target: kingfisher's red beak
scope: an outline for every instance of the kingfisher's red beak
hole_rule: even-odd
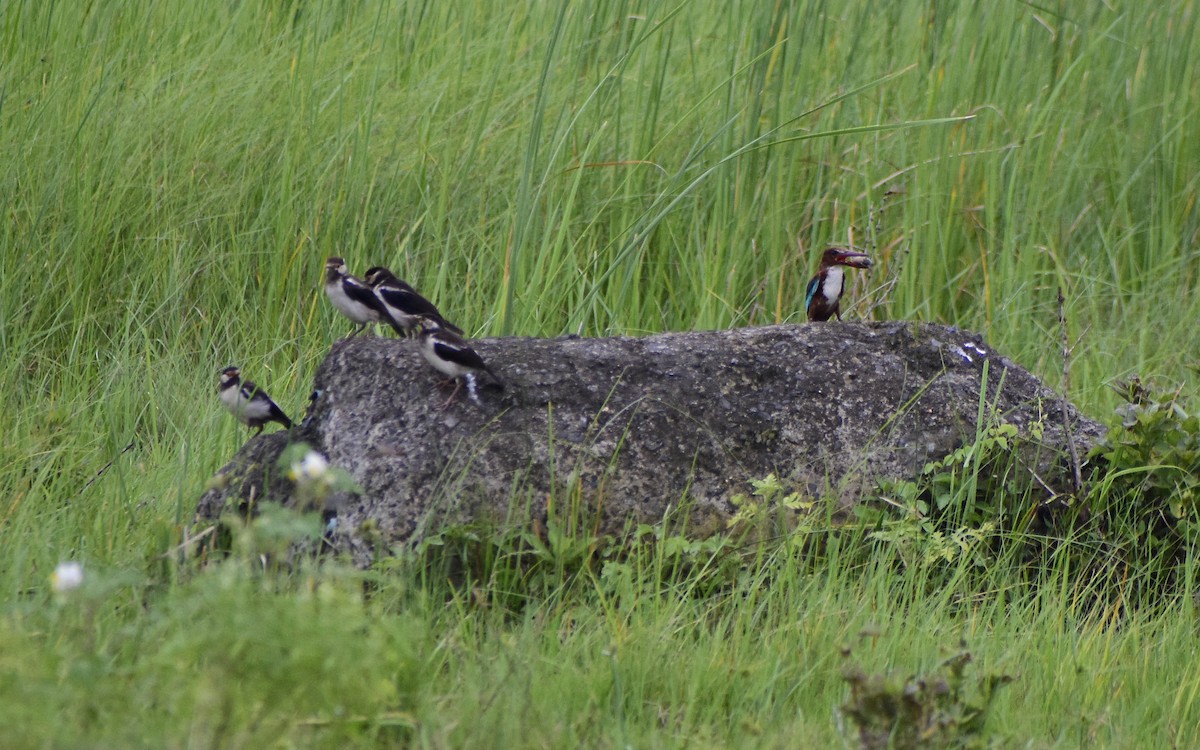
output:
[[[837,252],[836,261],[839,264],[859,268],[866,268],[873,265],[873,261],[867,254],[855,251],[845,250]]]

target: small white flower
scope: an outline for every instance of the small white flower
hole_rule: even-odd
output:
[[[83,564],[73,561],[59,563],[51,577],[51,583],[53,590],[57,593],[65,593],[82,586],[84,575]]]
[[[309,451],[302,460],[291,464],[291,474],[295,481],[302,483],[313,482],[324,478],[329,468],[328,461],[319,453],[315,451]]]

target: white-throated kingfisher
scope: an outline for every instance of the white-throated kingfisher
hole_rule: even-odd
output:
[[[823,253],[817,274],[810,280],[806,288],[805,309],[809,321],[821,322],[835,316],[840,320],[840,299],[845,286],[843,266],[866,268],[872,265],[872,260],[864,253],[837,247],[829,247]]]

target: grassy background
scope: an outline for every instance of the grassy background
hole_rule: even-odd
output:
[[[883,633],[857,652],[872,664],[916,671],[965,636],[982,662],[1021,676],[998,700],[997,737],[1021,746],[1164,746],[1199,719],[1200,682],[1183,672],[1195,636],[1185,603],[1117,630],[1079,618],[1074,602],[1039,591],[962,614],[893,571],[842,567],[822,576],[750,566],[736,602],[630,590],[619,608],[597,593],[556,596],[515,618],[440,598],[399,573],[380,584],[389,595],[364,602],[355,575],[313,571],[321,586],[266,584],[235,563],[198,575],[164,561],[205,480],[246,437],[215,404],[215,371],[235,362],[297,416],[315,365],[347,327],[320,297],[322,259],[340,253],[355,270],[386,262],[476,335],[613,334],[795,322],[816,251],[831,241],[865,247],[879,262],[871,274],[854,274],[852,317],[934,320],[976,329],[1020,363],[1058,383],[1056,291],[1062,288],[1075,352],[1070,396],[1101,419],[1115,403],[1104,384],[1135,372],[1195,391],[1200,360],[1199,267],[1198,8],[1186,0],[1143,7],[1101,3],[773,2],[335,2],[327,0],[226,3],[135,0],[121,3],[9,2],[0,7],[0,410],[0,737],[6,746],[242,746],[409,742],[425,746],[824,745],[836,741],[837,651],[870,622]],[[82,559],[94,577],[84,598],[59,602],[48,593],[48,574],[60,559]]]

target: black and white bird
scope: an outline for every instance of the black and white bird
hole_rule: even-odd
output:
[[[240,421],[251,428],[256,428],[259,435],[268,422],[278,422],[286,429],[292,428],[292,422],[267,393],[250,380],[241,381],[239,368],[231,366],[221,371],[218,393],[221,403]]]
[[[327,259],[325,266],[326,271],[324,288],[327,296],[338,311],[358,326],[349,334],[352,338],[372,324],[383,321],[392,324],[391,320],[374,290],[364,282],[348,273],[344,260],[340,257],[335,256]]]
[[[461,336],[462,330],[445,319],[434,304],[420,294],[410,285],[397,277],[388,268],[377,266],[369,269],[363,278],[374,290],[383,305],[393,327],[398,331],[402,329],[409,335],[415,334],[418,326],[418,317],[425,317],[435,321],[444,329]]]
[[[450,405],[465,381],[472,400],[478,401],[475,380],[481,372],[487,373],[498,388],[503,389],[503,383],[499,378],[483,360],[460,336],[446,329],[436,320],[425,317],[418,317],[420,351],[425,359],[439,372],[455,383],[455,387],[449,398],[441,405],[443,409]]]

